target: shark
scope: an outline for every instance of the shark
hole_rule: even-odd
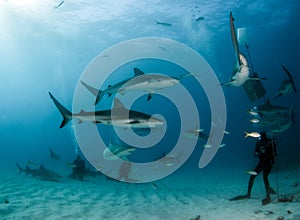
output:
[[[135,77],[140,76],[144,74],[140,69],[136,68],[134,68],[134,76],[130,78],[123,80],[113,85],[108,85],[108,88],[103,90],[100,90],[91,86],[88,84],[82,81],[80,81],[83,86],[89,91],[96,96],[96,99],[94,105],[96,105],[101,101],[104,96],[104,95],[108,95],[109,98],[112,94],[113,94],[117,93],[122,86],[130,80],[134,78]]]
[[[291,74],[288,70],[284,65],[281,65],[281,66],[285,72],[288,77],[288,78],[283,80],[278,91],[278,93],[276,97],[274,98],[276,99],[281,96],[284,95],[291,93],[293,90],[296,94],[297,92],[297,88],[296,88],[294,80]]]
[[[69,122],[74,118],[79,120],[79,123],[86,121],[103,124],[117,126],[125,128],[154,128],[163,125],[163,121],[157,118],[139,111],[131,110],[126,108],[119,100],[115,98],[114,100],[113,109],[104,110],[89,112],[82,110],[78,113],[73,113],[67,109],[49,92],[50,97],[59,111],[63,117],[63,120],[59,128],[62,128]]]
[[[154,161],[155,161],[159,162],[154,166],[154,169],[156,169],[162,166],[163,165],[165,167],[170,167],[180,163],[180,155],[174,154],[176,153],[168,154],[166,152],[162,152],[164,153],[157,158],[156,157]]]
[[[268,99],[267,99],[264,104],[254,107],[248,111],[256,112],[260,117],[264,116],[269,115],[267,116],[273,115],[271,116],[278,115],[283,115],[288,114],[292,111],[293,107],[292,105],[290,108],[285,106],[279,106],[271,104],[270,100]]]
[[[287,115],[284,117],[280,117],[276,119],[277,123],[270,126],[269,126],[270,128],[268,132],[267,131],[268,135],[277,135],[284,132],[290,128],[295,121],[294,114],[294,112],[292,112],[291,115]]]
[[[130,91],[135,91],[140,90],[144,91],[148,93],[147,100],[148,101],[152,98],[155,91],[169,87],[173,86],[180,83],[182,79],[183,79],[192,75],[189,73],[176,77],[172,77],[158,74],[154,74],[144,75],[140,77],[136,78],[136,80],[126,83],[118,92],[122,95]]]
[[[92,93],[97,96],[96,99],[95,104],[99,103],[99,102],[106,93],[109,97],[111,94],[119,92],[122,96],[123,95],[128,92],[140,90],[144,91],[148,93],[147,100],[148,101],[151,99],[155,91],[165,88],[173,86],[180,83],[182,79],[192,75],[190,73],[177,77],[168,77],[163,75],[155,74],[146,75],[143,71],[137,68],[134,68],[135,77],[135,80],[128,79],[114,85],[110,85],[106,90],[99,90],[81,81],[84,87],[85,87]]]
[[[109,145],[109,146],[105,148],[105,149],[103,152],[103,157],[108,160],[114,160],[120,158],[124,160],[128,160],[127,157],[133,153],[136,149],[137,148],[126,145],[121,145],[113,144],[111,141]]]
[[[263,127],[268,130],[268,134],[271,135],[276,135],[281,133],[285,131],[291,127],[293,122],[295,122],[295,117],[296,109],[292,106],[289,107],[281,106],[274,105],[270,103],[269,98],[265,103],[259,106],[253,108],[251,111],[255,112],[258,114],[254,117],[258,119],[257,123],[255,123],[255,127]]]
[[[17,162],[17,168],[19,169],[19,173],[23,172],[27,175],[28,174],[30,174],[35,178],[42,180],[56,182],[60,182],[60,179],[62,179],[62,176],[59,174],[53,171],[46,168],[42,165],[40,164],[39,168],[37,169],[33,169],[26,165],[26,168],[22,168]]]
[[[207,140],[209,136],[202,131],[204,131],[203,129],[199,129],[195,128],[195,129],[188,130],[185,132],[184,133],[185,136],[191,138],[197,137],[198,138],[203,140]]]
[[[229,85],[237,87],[241,86],[248,80],[261,80],[266,78],[253,77],[249,77],[250,72],[250,69],[248,65],[248,62],[245,56],[239,51],[239,47],[235,29],[234,24],[234,19],[231,11],[230,13],[230,25],[231,37],[234,48],[236,59],[236,65],[234,69],[230,80],[227,82],[220,84],[223,85],[227,86]]]

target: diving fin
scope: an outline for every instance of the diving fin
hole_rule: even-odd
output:
[[[229,200],[229,201],[233,201],[247,199],[251,197],[247,195],[239,195],[234,197],[230,199]]]

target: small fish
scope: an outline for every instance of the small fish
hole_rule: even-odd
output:
[[[154,183],[152,183],[152,185],[154,189],[158,189],[159,187]]]
[[[249,170],[250,171],[247,171],[248,174],[253,175],[257,175],[257,172]]]
[[[201,16],[200,16],[196,19],[197,23],[199,21],[203,21],[205,18]]]
[[[223,133],[229,135],[231,133],[229,131],[223,130]]]
[[[64,2],[64,0],[62,0],[58,5],[54,7],[56,9],[60,7]]]
[[[259,119],[255,118],[254,118],[250,120],[251,123],[256,124],[260,122]]]
[[[217,147],[220,148],[226,147],[224,146],[227,144],[221,144]]]
[[[205,148],[209,148],[213,147],[209,144],[207,144],[202,146]]]
[[[170,23],[165,22],[161,22],[156,20],[155,23],[156,21],[156,25],[168,26],[172,26],[172,24]]]
[[[73,163],[67,163],[67,166],[71,168],[73,168],[77,167],[77,165]]]
[[[259,115],[258,112],[254,111],[256,110],[251,109],[249,110],[248,111],[248,112],[250,115],[257,116]]]
[[[38,164],[29,160],[25,163],[28,165],[34,166],[38,166]]]
[[[245,132],[245,138],[250,137],[256,138],[260,137],[260,134],[257,132],[249,132],[251,133]]]

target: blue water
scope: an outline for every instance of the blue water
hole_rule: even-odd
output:
[[[120,42],[141,37],[159,37],[172,39],[187,45],[199,53],[209,64],[216,74],[220,82],[225,82],[230,78],[235,62],[234,52],[230,37],[229,22],[229,11],[233,12],[236,28],[247,27],[250,50],[253,62],[253,68],[263,77],[268,78],[262,82],[267,92],[266,96],[272,99],[276,94],[284,75],[281,64],[285,65],[293,75],[297,88],[300,88],[299,64],[300,60],[300,3],[296,1],[191,1],[139,1],[135,0],[123,1],[65,1],[59,8],[55,9],[60,1],[32,1],[9,0],[0,2],[0,74],[1,78],[0,97],[0,131],[1,135],[0,154],[0,164],[1,170],[9,169],[16,173],[15,161],[24,164],[28,160],[44,164],[53,169],[62,170],[66,173],[71,170],[64,164],[72,161],[79,150],[71,125],[59,129],[62,118],[49,97],[49,90],[67,107],[71,110],[74,92],[81,75],[90,62],[102,51]],[[254,165],[253,151],[255,140],[250,138],[244,139],[244,131],[256,130],[250,125],[247,109],[264,101],[250,102],[242,87],[224,87],[223,91],[226,99],[227,117],[226,130],[231,133],[224,136],[225,148],[219,150],[209,165],[205,169],[221,170],[242,167],[241,172]],[[167,136],[157,148],[150,149],[151,152],[139,157],[147,161],[166,151],[170,151],[179,131],[178,113],[170,101],[155,95],[148,109],[145,95],[135,102],[136,107],[154,114],[156,109],[169,120]],[[298,136],[300,130],[298,113],[296,113],[296,122],[286,131],[278,135],[278,166],[284,169],[299,166],[300,150]],[[196,101],[201,122],[205,131],[210,131],[211,118],[208,100],[201,87],[197,86],[193,80],[186,79],[182,83],[190,92]],[[132,76],[132,66],[137,65],[147,72],[158,72],[171,76],[178,76],[186,72],[175,66],[171,67],[165,63],[143,61],[124,65],[123,70]],[[198,170],[198,162],[205,144],[200,140],[184,168]],[[292,93],[271,102],[275,105],[292,106],[299,110],[299,94]],[[62,162],[49,161],[49,145],[62,157]],[[129,75],[115,72],[105,85],[122,80]],[[156,25],[155,20],[169,23],[173,26]],[[104,98],[109,101],[103,108],[110,106],[112,98]],[[201,15],[205,20],[194,21]],[[167,103],[165,108],[161,103]]]

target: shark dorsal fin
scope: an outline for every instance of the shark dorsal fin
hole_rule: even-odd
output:
[[[270,100],[271,99],[267,98],[266,102],[267,103],[265,104],[270,106],[271,105]]]
[[[114,103],[113,108],[122,109],[126,109],[126,107],[121,103],[119,99],[115,98],[114,101]]]
[[[86,110],[85,112],[82,108],[81,111],[78,113],[81,114],[86,113]]]
[[[134,76],[137,77],[135,76],[140,76],[146,74],[144,72],[137,68],[134,68]]]

